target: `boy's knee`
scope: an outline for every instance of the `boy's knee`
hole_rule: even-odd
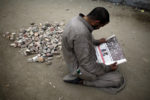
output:
[[[120,87],[124,82],[124,77],[120,75],[115,81],[116,87]]]

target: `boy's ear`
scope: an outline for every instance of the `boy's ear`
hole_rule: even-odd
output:
[[[96,23],[100,23],[100,21],[98,20],[94,20],[90,23],[93,25],[98,24]]]
[[[100,23],[100,21],[98,20],[94,20],[93,23],[96,24]]]
[[[100,23],[100,20],[95,20],[96,23]]]

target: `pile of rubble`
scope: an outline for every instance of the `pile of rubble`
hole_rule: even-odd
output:
[[[18,33],[14,33],[6,32],[6,33],[2,35],[14,42],[9,45],[16,48],[17,47],[21,48],[21,52],[22,51],[24,55],[28,55],[37,54],[37,55],[33,57],[28,59],[28,62],[47,62],[45,63],[49,64],[53,63],[51,61],[53,58],[53,56],[57,55],[57,57],[61,57],[60,52],[62,47],[61,44],[62,35],[64,24],[62,21],[60,24],[56,23],[52,24],[48,23],[36,25],[35,23],[31,23],[31,26],[29,28],[25,29],[24,28],[20,29]]]

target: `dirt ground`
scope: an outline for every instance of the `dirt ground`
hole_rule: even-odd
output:
[[[92,32],[95,38],[107,37],[113,34],[116,35],[122,47],[128,61],[128,62],[120,65],[119,70],[123,73],[127,80],[126,88],[122,91],[116,95],[112,95],[102,91],[100,89],[78,85],[64,83],[62,80],[63,76],[68,73],[65,63],[62,59],[54,59],[52,65],[50,66],[44,64],[36,63],[27,63],[27,58],[19,53],[19,49],[13,48],[9,46],[10,42],[0,36],[0,95],[0,100],[150,100],[150,62],[150,13],[145,11],[143,13],[134,9],[130,7],[119,5],[112,4],[107,2],[93,0],[0,0],[0,35],[4,32],[8,31],[15,32],[19,29],[23,27],[28,27],[31,22],[39,23],[58,21],[64,21],[66,24],[72,17],[77,16],[80,12],[86,14],[90,11],[95,7],[100,6],[107,8],[110,13],[110,23],[104,27],[99,30]]]

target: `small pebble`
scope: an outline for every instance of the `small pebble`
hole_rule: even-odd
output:
[[[56,22],[53,24],[46,22],[45,24],[39,23],[41,24],[37,25],[34,22],[30,23],[31,26],[27,28],[23,28],[19,29],[18,33],[13,33],[7,32],[2,36],[10,40],[12,40],[12,44],[11,42],[10,46],[15,47],[21,48],[21,54],[28,55],[36,54],[38,55],[33,57],[26,60],[29,62],[38,62],[42,63],[45,62],[49,65],[53,64],[51,63],[53,62],[49,61],[53,59],[53,56],[57,56],[57,58],[61,58],[61,57],[57,55],[60,55],[60,51],[62,46],[61,47],[61,42],[62,38],[63,26],[66,24],[63,22],[60,23]]]

